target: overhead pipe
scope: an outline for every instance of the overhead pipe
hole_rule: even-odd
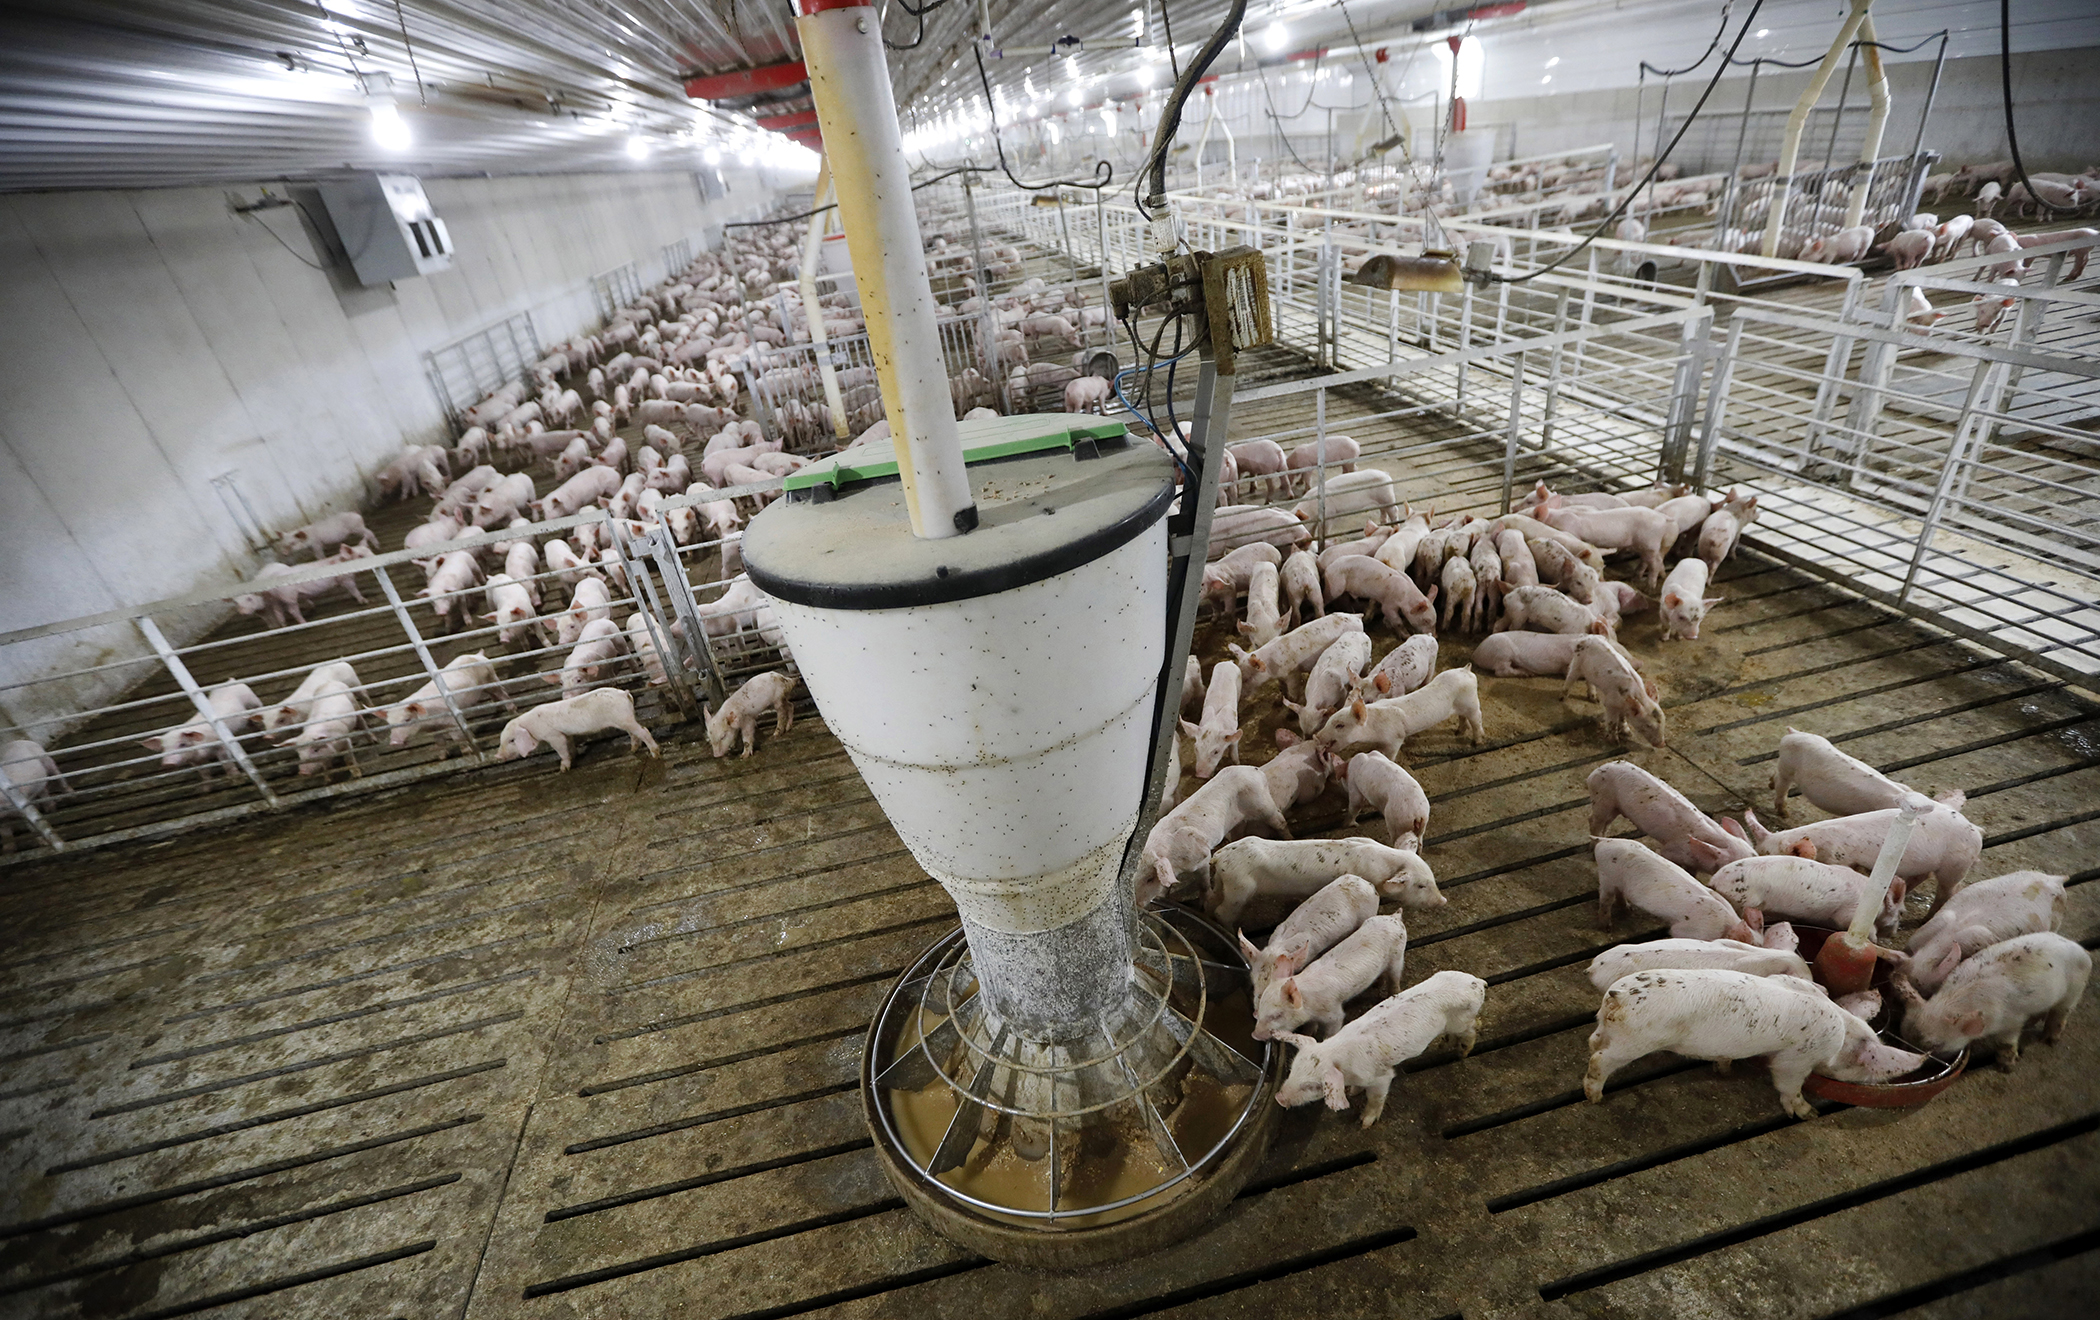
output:
[[[1866,134],[1858,160],[1865,172],[1856,180],[1847,212],[1846,227],[1859,226],[1862,222],[1872,182],[1874,162],[1878,159],[1884,130],[1891,109],[1891,100],[1872,18],[1869,14],[1860,25],[1861,48],[1866,69],[1871,108]]]
[[[833,198],[827,195],[833,189],[828,152],[820,157],[818,176],[812,198],[812,209],[801,264],[800,282],[805,314],[835,437],[842,442],[850,438],[850,429],[841,391],[828,345],[828,336],[817,291],[817,267]]]
[[[953,537],[973,530],[978,523],[939,338],[935,306],[879,24],[869,0],[800,0],[797,26],[854,271],[913,535],[923,539]]]
[[[1781,156],[1773,185],[1773,199],[1761,248],[1762,256],[1776,257],[1792,186],[1800,145],[1809,117],[1843,54],[1868,18],[1872,0],[1852,0],[1851,8],[1838,33],[1790,115],[1786,127]]]

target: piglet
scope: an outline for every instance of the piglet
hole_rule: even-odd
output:
[[[1439,644],[1433,635],[1419,633],[1404,640],[1358,680],[1350,694],[1351,698],[1371,701],[1405,695],[1420,688],[1435,675]],[[1564,672],[1564,666],[1555,673]]]
[[[1272,982],[1257,1001],[1253,1037],[1264,1041],[1312,1021],[1322,1037],[1331,1037],[1342,1029],[1346,1003],[1382,980],[1388,994],[1398,991],[1403,975],[1407,933],[1404,920],[1398,915],[1369,917],[1358,929],[1305,969]]]
[[[1299,549],[1293,552],[1280,569],[1281,588],[1289,626],[1295,627],[1303,622],[1322,617],[1326,613],[1318,559],[1308,550]]]
[[[1494,625],[1497,632],[1528,630],[1549,633],[1579,635],[1595,632],[1608,638],[1616,635],[1613,625],[1596,607],[1580,603],[1555,588],[1544,586],[1520,586],[1507,591],[1502,602],[1503,614]]]
[[[1307,681],[1302,703],[1293,703],[1286,698],[1284,704],[1299,720],[1300,731],[1307,736],[1315,734],[1333,712],[1349,702],[1364,666],[1369,660],[1371,645],[1368,635],[1360,632],[1346,632],[1320,654]]]
[[[1915,890],[1927,877],[1938,877],[1934,911],[1955,891],[1980,856],[1983,844],[1982,830],[1950,807],[1913,795],[1911,800],[1919,813],[1897,872]],[[1826,820],[1787,831],[1766,832],[1752,811],[1744,811],[1744,823],[1759,852],[1768,855],[1793,853],[1863,870],[1871,869],[1898,814],[1897,807]]]
[[[310,551],[317,557],[338,545],[354,540],[374,549],[377,544],[359,512],[349,511],[336,514],[282,534],[277,539],[280,553],[289,561]]]
[[[439,672],[445,688],[441,694],[436,680],[427,681],[402,701],[386,708],[385,720],[389,727],[389,746],[396,748],[408,746],[426,723],[442,719],[455,742],[464,748],[468,740],[467,733],[448,717],[454,707],[463,713],[483,704],[499,699],[515,713],[515,705],[502,687],[493,666],[483,653],[473,652],[454,657]]]
[[[353,775],[362,774],[352,755],[352,739],[363,727],[363,712],[351,690],[341,682],[326,682],[312,694],[309,717],[293,741],[297,751],[299,776],[327,773],[338,760],[348,759]]]
[[[1282,615],[1279,570],[1269,563],[1256,563],[1248,576],[1246,620],[1238,624],[1238,632],[1256,648],[1266,646],[1284,633],[1285,627]]]
[[[1280,750],[1259,768],[1267,783],[1272,799],[1280,810],[1289,811],[1293,806],[1316,800],[1345,767],[1315,741],[1299,738],[1285,727],[1275,731],[1275,740]]]
[[[1442,672],[1423,687],[1404,696],[1368,703],[1358,700],[1336,713],[1315,736],[1337,755],[1376,749],[1392,759],[1406,740],[1454,718],[1463,722],[1468,740],[1478,743],[1485,735],[1476,678],[1468,666]]]
[[[1365,751],[1350,758],[1346,773],[1348,822],[1354,825],[1367,808],[1382,813],[1392,846],[1418,852],[1430,813],[1430,803],[1420,784],[1404,769],[1378,751]]]
[[[1235,644],[1228,644],[1228,651],[1237,663],[1242,681],[1243,694],[1251,695],[1271,681],[1279,681],[1300,670],[1311,668],[1325,649],[1345,633],[1363,631],[1363,621],[1354,615],[1331,614],[1296,628],[1250,653]]]
[[[797,681],[795,675],[770,670],[747,681],[716,710],[706,714],[706,729],[713,755],[719,759],[734,750],[740,737],[743,743],[743,757],[751,756],[758,744],[757,727],[760,716],[770,708],[776,718],[776,737],[785,735],[792,727],[793,710],[790,698]]]
[[[1619,945],[1596,956],[1589,965],[1589,979],[1600,992],[1633,972],[1656,970],[1726,969],[1761,976],[1783,975],[1811,979],[1809,966],[1797,953],[1770,949],[1732,939],[1707,940],[1683,938],[1669,938],[1641,943]]]
[[[652,756],[661,756],[654,738],[635,720],[632,695],[619,688],[602,688],[581,695],[543,704],[509,721],[502,731],[496,760],[505,761],[530,756],[541,741],[556,749],[562,771],[571,767],[571,739],[615,728],[629,734],[630,750],[645,746]]]
[[[1341,597],[1349,596],[1375,605],[1382,610],[1386,624],[1397,631],[1405,628],[1420,634],[1434,633],[1437,623],[1434,602],[1439,589],[1433,585],[1426,593],[1418,590],[1407,574],[1370,557],[1346,556],[1331,562],[1324,573],[1324,587],[1329,604]]]
[[[1209,887],[1212,853],[1231,832],[1253,822],[1265,824],[1287,839],[1291,830],[1275,801],[1267,778],[1256,768],[1236,765],[1223,768],[1153,826],[1144,845],[1136,902],[1141,906],[1168,890],[1185,875]]]
[[[1698,544],[1699,557],[1706,562],[1710,572],[1718,572],[1720,566],[1734,551],[1742,532],[1756,517],[1757,497],[1740,498],[1731,490],[1726,499],[1701,525]]]
[[[1995,1045],[1999,1069],[2010,1070],[2018,1061],[2022,1031],[2035,1017],[2042,1017],[2044,1041],[2055,1043],[2068,1016],[2081,1000],[2091,972],[2092,956],[2079,944],[2057,933],[2045,932],[2022,936],[1989,946],[1961,964],[1928,1002],[1900,972],[1892,982],[1905,1006],[1904,1037],[1940,1055],[1950,1055],[1981,1039]]]
[[[338,660],[314,667],[284,701],[265,710],[262,717],[264,731],[271,741],[281,744],[289,739],[310,717],[313,697],[323,686],[332,683],[344,686],[354,691],[362,686],[355,670],[347,661]]]
[[[1928,995],[1945,982],[1961,961],[2005,940],[2059,929],[2064,918],[2066,877],[2034,871],[2020,871],[1967,885],[1944,904],[1939,911],[1913,933],[1907,945],[1911,981]]]
[[[1368,880],[1383,898],[1411,909],[1433,909],[1446,904],[1429,867],[1416,853],[1356,836],[1337,839],[1292,840],[1242,839],[1218,849],[1210,864],[1209,900],[1216,920],[1229,927],[1238,923],[1249,904],[1258,897],[1299,898],[1315,893],[1339,874],[1356,874]]]
[[[1785,814],[1787,793],[1797,785],[1808,802],[1833,815],[1851,815],[1897,807],[1914,790],[1889,778],[1862,761],[1838,750],[1827,738],[1790,728],[1780,741],[1772,778],[1775,814]],[[1958,811],[1966,796],[1956,791],[1942,796],[1940,802]]]
[[[1668,923],[1672,937],[1710,940],[1728,938],[1755,945],[1755,936],[1726,900],[1698,882],[1691,874],[1633,840],[1598,838],[1592,840],[1598,875],[1599,926],[1609,931],[1620,907],[1629,905]]]
[[[1251,972],[1254,998],[1258,1002],[1272,982],[1299,971],[1377,914],[1379,903],[1377,891],[1363,877],[1343,874],[1297,906],[1287,918],[1273,929],[1266,947],[1257,947],[1242,934],[1237,937]]]
[[[625,651],[625,634],[616,622],[608,617],[593,620],[580,630],[559,674],[543,674],[543,681],[561,686],[565,698],[577,696],[614,671]]]
[[[1754,930],[1762,926],[1766,912],[1825,928],[1842,929],[1850,924],[1864,894],[1869,877],[1851,869],[1796,856],[1757,856],[1729,862],[1712,873],[1711,888],[1736,906]],[[1894,879],[1883,896],[1875,924],[1876,935],[1886,938],[1900,919],[1906,886],[1900,876]]]
[[[237,740],[259,722],[262,704],[248,684],[232,682],[213,687],[204,694],[212,715],[210,719],[200,712],[193,720],[140,741],[148,751],[160,756],[163,769],[175,769],[190,765],[205,767],[228,758],[229,752],[214,723],[225,728],[227,735]]]
[[[1233,549],[1204,568],[1202,600],[1220,617],[1235,614],[1238,595],[1248,590],[1251,577],[1257,565],[1266,564],[1280,568],[1284,556],[1277,546],[1265,540]]]
[[[1751,846],[1702,812],[1670,784],[1631,762],[1615,761],[1596,768],[1585,781],[1590,794],[1589,834],[1600,838],[1621,815],[1645,835],[1659,842],[1661,855],[1685,870],[1711,870],[1709,859],[1717,853],[1722,861],[1754,855]],[[1700,840],[1714,852],[1702,855],[1688,846],[1690,840]]]
[[[1689,556],[1679,562],[1664,581],[1659,603],[1662,620],[1661,633],[1662,640],[1698,640],[1701,623],[1708,610],[1721,603],[1721,598],[1703,598],[1711,570],[1703,559]]]
[[[1564,700],[1583,683],[1594,690],[1602,707],[1601,720],[1607,736],[1624,742],[1630,729],[1651,746],[1659,749],[1665,747],[1665,718],[1654,683],[1642,677],[1622,650],[1602,636],[1583,636],[1573,648],[1562,695]]]
[[[1725,1065],[1741,1058],[1766,1057],[1785,1112],[1803,1120],[1817,1115],[1800,1092],[1808,1072],[1835,1061],[1846,1046],[1852,1017],[1815,992],[1816,987],[1790,976],[1770,977],[1723,969],[1638,971],[1618,980],[1605,992],[1589,1042],[1590,1056],[1583,1083],[1586,1099],[1601,1104],[1607,1079],[1626,1064],[1660,1049]]]
[[[1446,1035],[1459,1040],[1461,1057],[1469,1054],[1477,1038],[1477,1018],[1484,1005],[1487,985],[1480,977],[1446,969],[1387,999],[1322,1043],[1291,1032],[1276,1037],[1297,1050],[1289,1074],[1275,1095],[1280,1106],[1293,1108],[1323,1097],[1330,1110],[1346,1110],[1348,1088],[1360,1089],[1365,1095],[1360,1125],[1367,1128],[1381,1116],[1396,1070]]]

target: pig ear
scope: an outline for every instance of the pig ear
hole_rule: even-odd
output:
[[[1326,1103],[1330,1110],[1341,1111],[1348,1109],[1345,1078],[1336,1064],[1328,1063],[1321,1071],[1321,1080]]]
[[[1897,876],[1891,883],[1889,889],[1889,896],[1896,904],[1901,905],[1904,901],[1908,893],[1907,882],[1903,877]]]
[[[1389,693],[1392,686],[1392,680],[1390,674],[1386,672],[1380,672],[1373,678],[1373,686],[1381,693]]]
[[[1366,713],[1366,708],[1365,704],[1361,698],[1356,698],[1352,700],[1351,709],[1352,713],[1356,718],[1361,719],[1365,717]]]
[[[1665,593],[1660,604],[1666,609],[1676,609],[1682,604],[1682,596],[1674,590]]]
[[[1957,1034],[1973,1038],[1982,1035],[1986,1025],[1984,1014],[1979,1010],[1964,1015],[1953,1024]]]
[[[1287,748],[1296,744],[1302,740],[1300,736],[1286,728],[1279,728],[1276,733],[1274,741],[1279,748]],[[1235,731],[1234,738],[1239,736]]]
[[[1725,598],[1707,598],[1702,601],[1705,608],[1710,609],[1716,607],[1724,602]]]
[[[1285,978],[1280,982],[1280,993],[1284,1001],[1293,1008],[1298,1008],[1302,1006],[1302,997],[1293,975]]]
[[[1256,961],[1262,951],[1246,937],[1243,931],[1237,933],[1238,943],[1242,953],[1250,965]]]
[[[1933,976],[1943,981],[1952,974],[1959,964],[1962,956],[1962,950],[1958,940],[1951,942],[1933,961],[1927,970]]]
[[[1719,820],[1724,831],[1733,835],[1738,838],[1748,842],[1748,837],[1742,825],[1735,818],[1723,816]]]
[[[1436,585],[1431,585],[1424,594],[1425,600],[1431,602],[1435,601],[1440,588]]]
[[[159,753],[163,751],[163,738],[159,734],[142,740],[141,745],[152,753]]]
[[[1810,860],[1816,860],[1817,852],[1813,839],[1803,838],[1796,841],[1788,850],[1792,855]]]
[[[1227,737],[1226,741],[1230,743],[1236,744],[1240,741],[1243,731],[1242,729],[1236,729]],[[1279,746],[1284,745],[1279,742]]]
[[[1299,1033],[1278,1031],[1272,1035],[1274,1039],[1289,1045],[1293,1048],[1301,1051],[1315,1048],[1319,1042]]]
[[[1647,694],[1651,699],[1659,701],[1659,693],[1655,683],[1652,679],[1643,679],[1643,685]]]
[[[1179,721],[1182,734],[1193,740],[1199,736],[1200,727],[1185,719]]]

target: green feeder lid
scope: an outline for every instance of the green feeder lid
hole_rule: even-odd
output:
[[[1122,441],[1128,433],[1124,424],[1088,414],[1046,413],[966,420],[958,423],[966,465],[1020,455]],[[825,500],[844,486],[898,476],[899,466],[892,438],[885,436],[812,463],[784,477],[782,487],[789,498]]]

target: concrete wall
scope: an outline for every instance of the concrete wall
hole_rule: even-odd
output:
[[[662,275],[661,247],[684,237],[703,248],[724,221],[762,212],[774,193],[756,174],[725,171],[729,193],[709,203],[689,172],[426,180],[426,189],[459,254],[453,270],[370,290],[322,265],[323,239],[293,207],[237,216],[228,201],[254,199],[258,188],[19,194],[0,198],[0,425],[0,633],[150,602],[245,579],[258,562],[212,479],[229,472],[264,525],[285,528],[357,503],[367,477],[408,442],[440,439],[444,416],[421,363],[423,351],[517,311],[530,311],[543,342],[556,342],[595,323],[590,275],[637,258],[645,282]],[[0,648],[0,685],[137,653],[137,633],[118,628]],[[0,713],[17,722],[108,690],[107,682],[65,689],[0,687]],[[176,639],[211,622],[208,613],[167,621]]]

